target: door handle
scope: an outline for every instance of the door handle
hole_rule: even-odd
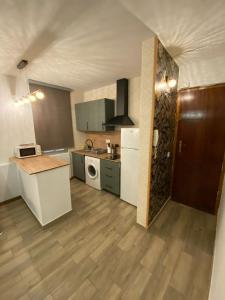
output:
[[[182,151],[182,140],[179,140],[178,151],[180,154]]]

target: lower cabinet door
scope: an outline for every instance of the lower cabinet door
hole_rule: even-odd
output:
[[[73,161],[73,173],[75,177],[83,181],[85,181],[85,157],[82,155],[76,153],[72,153]]]

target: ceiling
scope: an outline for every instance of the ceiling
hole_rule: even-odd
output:
[[[140,74],[141,60],[141,45],[143,40],[147,39],[153,35],[152,31],[135,17],[116,0],[19,0],[2,0],[0,12],[0,69],[2,74],[15,75],[17,71],[16,66],[21,59],[26,59],[30,62],[26,69],[27,75],[30,79],[75,89],[84,89],[97,87],[112,83],[118,78],[135,76]]]
[[[225,82],[225,74],[224,70],[225,62],[225,0],[219,0],[214,1],[210,0],[162,0],[121,0],[120,2],[134,15],[157,35],[161,41],[180,66],[180,86],[197,85],[211,83]]]
[[[153,32],[156,34],[180,66],[180,76],[179,83],[180,87],[214,83],[225,82],[225,9],[224,0],[137,0],[26,0],[2,0],[0,14],[0,68],[2,74],[16,75],[16,65],[22,58],[30,60],[26,70],[30,79],[75,89],[89,89],[113,83],[116,79],[124,77],[132,77],[140,74],[141,58],[141,42],[153,36]]]

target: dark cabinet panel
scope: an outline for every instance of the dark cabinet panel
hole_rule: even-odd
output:
[[[87,131],[88,129],[88,103],[78,103],[80,104],[75,104],[76,122],[77,130],[83,131]]]
[[[110,126],[108,126],[102,125],[114,117],[114,100],[104,98],[104,99],[97,100],[91,101],[75,104],[76,121],[77,129],[77,130],[81,131],[85,131],[102,132],[107,131],[114,130],[114,127]]]
[[[83,181],[85,181],[85,157],[82,155],[76,153],[72,153],[73,163],[73,175],[79,179]]]
[[[101,170],[101,183],[102,189],[106,190],[117,195],[120,195],[120,163],[115,162],[108,160],[101,160],[101,166],[100,164]]]

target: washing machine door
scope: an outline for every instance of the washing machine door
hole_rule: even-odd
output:
[[[98,173],[98,172],[94,164],[90,163],[89,165],[88,163],[87,172],[88,170],[88,175],[91,179],[95,179],[97,177]]]

